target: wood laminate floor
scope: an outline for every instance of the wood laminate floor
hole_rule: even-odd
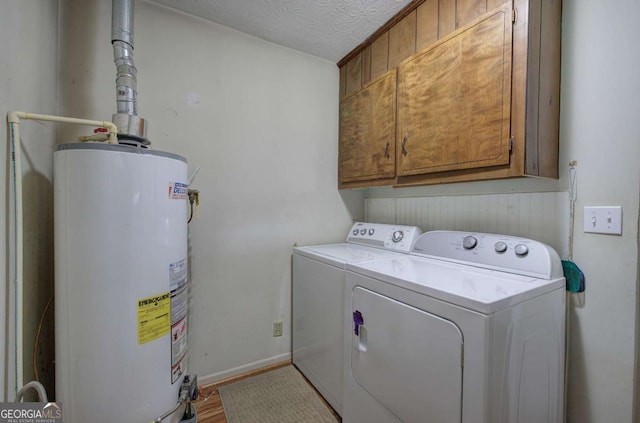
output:
[[[226,418],[221,400],[217,387],[221,385],[210,385],[203,388],[201,397],[194,403],[197,411],[198,418],[198,422],[203,423],[227,423]]]

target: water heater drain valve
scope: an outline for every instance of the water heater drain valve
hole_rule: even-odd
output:
[[[197,399],[199,392],[197,384],[197,374],[185,375],[179,391],[179,397],[176,405],[172,409],[151,422],[154,423],[159,423],[166,419],[179,409],[185,403],[185,410],[181,422],[184,423],[195,423],[197,420],[197,415],[195,407],[193,406],[191,402]]]
[[[197,383],[197,374],[191,375],[185,375],[181,386],[180,393],[180,399],[184,398],[187,401],[195,401],[197,398],[199,393]]]
[[[199,392],[197,382],[197,374],[192,375],[185,375],[180,390],[180,398],[179,400],[186,403],[184,414],[181,422],[190,423],[196,421],[196,411],[191,402],[197,400]]]

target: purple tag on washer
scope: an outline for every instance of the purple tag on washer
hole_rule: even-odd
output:
[[[362,314],[360,311],[356,310],[353,314],[354,330],[355,335],[359,336],[359,328],[364,322]]]

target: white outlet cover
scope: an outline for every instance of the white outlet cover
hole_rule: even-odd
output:
[[[622,234],[622,206],[584,206],[584,232],[591,233],[611,234],[620,235]]]

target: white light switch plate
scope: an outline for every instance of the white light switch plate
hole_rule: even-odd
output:
[[[584,232],[622,235],[622,206],[584,206]]]

